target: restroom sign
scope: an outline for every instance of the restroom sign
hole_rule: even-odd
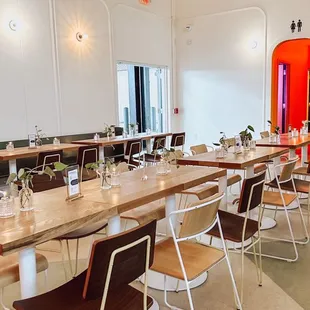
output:
[[[151,0],[139,0],[140,3],[144,5],[149,5],[151,2]]]

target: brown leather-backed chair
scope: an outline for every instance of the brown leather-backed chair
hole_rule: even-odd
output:
[[[171,145],[170,143],[171,148],[180,147],[182,147],[182,151],[185,144],[185,132],[181,132],[179,133],[174,133],[172,136],[171,141]]]
[[[72,276],[75,276],[77,273],[78,249],[79,249],[79,240],[83,238],[91,236],[102,230],[107,227],[107,220],[103,220],[96,223],[89,225],[86,224],[83,228],[78,229],[54,239],[54,240],[59,241],[62,254],[62,258],[65,274],[67,278],[65,266],[64,255],[62,247],[62,241],[66,241],[67,248],[69,260],[70,271]],[[56,177],[51,178],[47,175],[34,175],[32,181],[32,188],[34,192],[40,192],[60,187],[66,185],[61,172],[56,172]],[[77,245],[76,246],[76,254],[75,256],[76,260],[75,271],[73,272],[72,268],[70,252],[69,245],[69,240],[76,240]]]
[[[125,158],[128,164],[131,165],[138,167],[140,166],[140,162],[139,160],[142,148],[141,145],[142,142],[141,139],[135,139],[127,142],[126,148],[125,151]],[[133,156],[138,155],[137,159]]]
[[[42,166],[42,170],[44,170],[45,166],[47,166],[47,165],[51,167],[55,162],[63,162],[63,150],[54,150],[56,151],[51,151],[41,152],[38,154],[37,159],[36,165],[37,167]]]
[[[85,181],[91,180],[97,178],[97,175],[95,171],[88,169],[85,168],[86,164],[95,163],[99,160],[99,146],[97,145],[86,145],[88,146],[83,146],[79,147],[78,151],[77,160],[77,164],[79,165],[80,169],[80,178],[82,182]]]
[[[59,309],[74,310],[93,310],[97,309],[112,310],[127,310],[148,309],[152,306],[153,301],[147,294],[147,289],[146,285],[143,293],[129,285],[133,281],[145,273],[147,278],[147,271],[153,263],[156,225],[156,220],[145,225],[139,226],[129,231],[101,240],[95,241],[92,247],[92,251],[88,269],[78,276],[67,283],[45,294],[41,295],[25,300],[15,301],[13,305],[16,310],[34,310],[38,309],[51,310]]]
[[[262,214],[262,204],[266,172],[262,172],[262,173],[252,178],[246,179],[243,182],[240,198],[238,202],[238,208],[237,212],[240,214],[244,214],[246,216],[241,216],[221,210],[218,211],[224,239],[230,241],[242,244],[241,251],[241,288],[240,292],[241,298],[241,302],[243,302],[243,291],[244,269],[244,255],[246,251],[253,247],[258,243],[259,247],[259,269],[257,263],[256,252],[254,250],[256,266],[259,271],[257,270],[259,276],[257,281],[260,287],[262,284],[262,270],[261,247],[260,229],[261,225],[261,221],[251,219],[248,213],[257,208],[260,210],[259,214]],[[207,233],[212,237],[221,238],[220,230],[218,224]],[[244,246],[244,242],[251,238],[253,242],[247,247]],[[258,233],[256,240],[254,240],[254,235]]]
[[[151,154],[146,153],[142,156],[140,156],[140,159],[141,161],[143,156],[144,156],[146,162],[152,163],[156,163],[160,161],[161,159],[161,157],[160,152],[161,152],[165,149],[166,145],[167,136],[162,136],[158,137],[155,137],[154,140],[153,145],[153,149]]]

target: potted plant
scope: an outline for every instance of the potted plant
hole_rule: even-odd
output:
[[[215,150],[216,152],[216,157],[218,158],[222,158],[226,156],[228,151],[229,146],[226,141],[227,139],[225,132],[220,132],[220,133],[222,136],[219,141],[218,143],[213,143],[214,146],[219,147],[219,148]]]
[[[33,206],[32,201],[33,192],[31,188],[30,187],[30,183],[33,187],[32,181],[34,173],[35,174],[45,174],[50,176],[50,178],[55,177],[55,174],[53,170],[48,166],[46,166],[44,170],[37,170],[43,166],[39,166],[32,169],[28,168],[23,168],[19,170],[17,174],[15,173],[10,174],[9,178],[7,180],[6,184],[11,186],[13,182],[17,179],[21,184],[21,189],[18,196],[19,196],[20,210],[23,211],[29,211],[33,210]]]
[[[106,134],[108,139],[110,139],[112,137],[113,133],[113,131],[112,126],[105,124],[105,127],[103,133]]]
[[[267,121],[270,128],[270,137],[269,141],[272,142],[277,143],[275,142],[280,142],[280,127],[276,125],[277,126],[273,126],[272,122],[269,120]]]

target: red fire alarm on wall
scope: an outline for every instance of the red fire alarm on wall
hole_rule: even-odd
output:
[[[178,113],[179,115],[179,108],[174,108],[173,110],[173,114],[177,115]]]
[[[149,5],[151,2],[151,0],[139,0],[140,4],[147,5]]]

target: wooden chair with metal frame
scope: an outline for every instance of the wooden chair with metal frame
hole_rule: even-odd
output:
[[[97,178],[97,173],[94,171],[90,169],[86,169],[86,164],[98,162],[99,158],[99,146],[97,145],[85,145],[87,146],[82,146],[78,148],[77,163],[80,168],[80,178],[81,182],[91,180]]]
[[[207,199],[191,204],[185,209],[172,212],[169,215],[169,222],[172,234],[172,237],[162,240],[156,244],[155,249],[154,263],[151,269],[165,275],[164,280],[164,294],[165,304],[170,308],[176,308],[169,304],[167,299],[166,280],[167,276],[185,281],[187,294],[191,310],[193,310],[194,306],[190,290],[190,285],[198,276],[212,268],[222,261],[226,260],[231,278],[236,302],[238,309],[242,309],[242,305],[240,301],[228,254],[221,227],[218,211],[219,206],[224,194],[217,194]],[[209,232],[217,223],[218,225],[223,245],[223,249],[216,248],[197,242],[197,238]],[[183,214],[183,219],[179,234],[176,234],[173,223],[176,222],[176,217]]]
[[[185,132],[181,132],[179,133],[173,133],[171,139],[170,147],[172,148],[181,147],[182,152],[184,150],[185,140]]]
[[[272,189],[277,189],[278,191],[264,191],[263,204],[266,205],[276,206],[276,212],[280,210],[285,212],[291,238],[292,239],[285,239],[281,238],[271,237],[264,236],[263,238],[271,240],[275,240],[292,243],[294,248],[295,256],[294,258],[287,258],[278,256],[263,254],[261,255],[268,257],[286,261],[293,262],[298,260],[298,252],[296,244],[307,244],[309,241],[309,237],[307,229],[302,212],[298,195],[295,184],[295,181],[292,174],[296,164],[300,158],[296,157],[295,159],[291,159],[286,162],[281,164],[275,165],[274,169],[275,179],[265,185]],[[301,220],[301,224],[303,228],[305,235],[305,241],[295,240],[291,222],[289,215],[292,211],[288,210],[287,206],[288,207],[295,201],[298,207],[298,212],[300,216]]]
[[[12,254],[4,257],[0,257],[0,309],[9,310],[5,305],[3,301],[4,288],[19,281],[20,280],[19,267],[19,260],[17,252],[16,254]],[[37,253],[36,256],[36,272],[38,273],[45,272],[45,285],[47,290],[47,278],[48,262],[45,256]]]
[[[67,249],[70,271],[72,277],[76,276],[77,272],[78,259],[79,251],[79,240],[90,236],[94,236],[98,232],[106,228],[108,224],[106,219],[93,224],[87,225],[87,223],[85,227],[78,229],[56,238],[54,240],[59,242],[62,256],[62,261],[65,273],[67,279],[67,275],[65,265],[65,260],[64,253],[62,245],[62,241],[66,241]],[[64,186],[66,185],[64,181],[63,176],[61,172],[56,172],[56,177],[51,178],[47,175],[34,175],[32,181],[33,187],[32,185],[33,192],[40,192]],[[75,269],[73,273],[72,263],[69,244],[69,240],[76,240],[76,253],[75,258],[76,260]]]
[[[54,150],[56,151],[51,151],[41,152],[38,154],[37,159],[36,165],[37,167],[42,166],[42,172],[45,168],[45,166],[51,166],[56,162],[62,162],[63,160],[63,150]]]
[[[128,165],[132,166],[139,167],[141,163],[139,159],[141,154],[142,148],[142,140],[140,139],[135,139],[127,142],[127,143],[125,151],[125,159],[128,164]]]
[[[116,310],[132,310],[141,309],[146,310],[151,308],[154,300],[147,295],[147,274],[149,269],[153,262],[156,225],[156,220],[145,225],[139,226],[129,231],[104,239],[95,241],[93,245],[88,269],[83,272],[77,277],[57,288],[47,293],[31,298],[14,302],[13,306],[17,310],[32,310],[37,309],[52,310],[56,309],[103,310],[111,309]],[[132,282],[145,273],[145,281],[143,293],[129,285]]]
[[[210,151],[214,151],[214,147],[213,146],[209,146],[205,144],[201,144],[199,145],[195,145],[190,147],[190,152],[191,150],[192,155],[196,155],[206,153]]]
[[[243,303],[244,281],[244,260],[245,252],[253,248],[255,263],[257,270],[258,282],[259,286],[262,286],[262,270],[261,247],[261,236],[260,232],[261,228],[261,220],[263,212],[262,205],[265,180],[266,176],[266,172],[262,172],[262,173],[251,178],[244,180],[242,187],[241,195],[238,201],[238,214],[244,214],[244,216],[234,214],[221,210],[218,211],[224,239],[236,243],[241,243],[241,286],[240,293],[241,303]],[[221,237],[218,225],[211,229],[208,233],[211,237],[210,245],[212,242],[212,237],[221,238]],[[255,209],[259,208],[259,213],[258,220],[251,219],[251,215]],[[258,266],[256,250],[256,246],[257,242],[259,249],[259,268]],[[245,241],[251,238],[253,243],[246,247],[245,245]]]
[[[160,161],[161,159],[161,155],[160,153],[165,149],[166,145],[167,136],[160,136],[154,138],[153,147],[152,153],[150,154],[146,153],[140,156],[140,160],[142,160],[144,156],[145,162],[150,163],[156,163]]]
[[[262,131],[264,132],[260,132],[260,135],[262,139],[270,137],[270,132],[268,131]]]

